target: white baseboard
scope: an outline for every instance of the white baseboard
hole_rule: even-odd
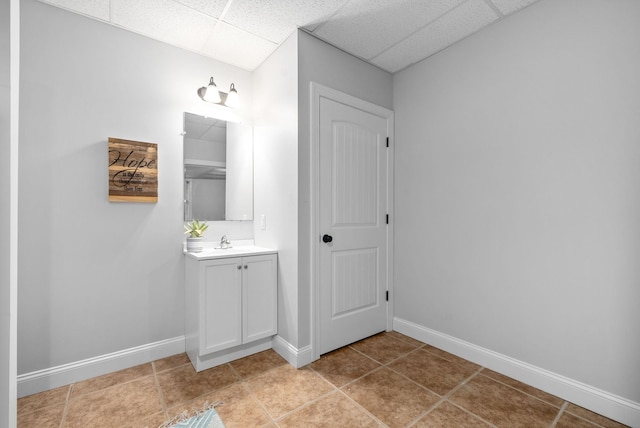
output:
[[[17,377],[18,397],[22,397],[109,373],[185,352],[185,336],[180,336],[108,354],[46,369],[20,375]]]
[[[394,318],[393,326],[396,331],[431,345],[537,388],[580,406],[632,427],[640,427],[640,403],[635,402],[563,376],[459,339],[400,318]]]
[[[204,356],[199,356],[197,350],[187,350],[187,354],[192,364],[197,372],[211,368],[270,349],[272,348],[272,338],[270,337],[259,340]]]
[[[299,349],[295,347],[285,340],[280,336],[275,336],[273,340],[273,349],[288,362],[288,363],[297,368],[302,367],[314,361],[312,347],[309,345]]]

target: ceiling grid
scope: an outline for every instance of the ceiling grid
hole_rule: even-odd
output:
[[[289,35],[299,28],[349,53],[392,73],[402,70],[426,58],[525,7],[539,0],[138,0],[134,2],[126,0],[38,0],[45,3],[96,19],[127,30],[251,71],[255,70]]]

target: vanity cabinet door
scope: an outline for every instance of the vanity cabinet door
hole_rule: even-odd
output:
[[[277,334],[277,254],[268,255],[244,257],[242,261],[243,303],[243,344]]]
[[[202,287],[201,291],[200,312],[202,331],[200,335],[200,356],[242,344],[242,283],[243,271],[242,258],[228,258],[222,259],[202,261],[200,270]]]

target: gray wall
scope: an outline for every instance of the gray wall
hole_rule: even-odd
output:
[[[246,71],[32,0],[24,0],[22,4],[22,34],[19,215],[22,226],[19,239],[19,374],[27,373],[184,335],[182,192],[182,123],[184,110],[203,115],[207,107],[195,93],[212,76],[224,87],[233,82],[244,97],[251,100],[251,78]],[[157,204],[108,203],[107,170],[107,137],[113,137],[158,143],[159,197]]]
[[[543,0],[513,16],[394,76],[394,106],[396,114],[396,179],[395,312],[396,316],[640,403],[640,310],[640,167],[640,2],[633,0]]]
[[[278,335],[293,346],[298,347],[298,320],[299,316],[297,271],[298,273],[297,184],[298,169],[297,158],[297,52],[298,40],[296,34],[292,34],[274,53],[257,68],[253,74],[254,97],[252,100],[254,108],[254,213],[255,241],[257,245],[278,249]],[[261,214],[266,216],[266,227],[264,231],[259,227]]]

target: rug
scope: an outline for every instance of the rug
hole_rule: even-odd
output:
[[[206,405],[202,410],[189,414],[185,412],[172,420],[160,426],[159,428],[223,428],[225,427],[220,417],[214,407],[221,403],[217,403],[214,405]]]

